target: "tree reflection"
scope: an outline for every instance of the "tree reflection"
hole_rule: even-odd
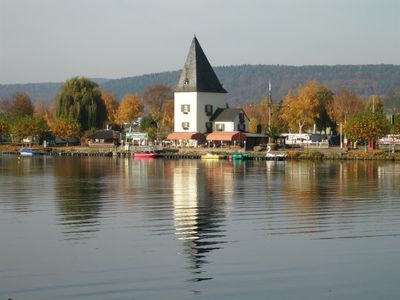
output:
[[[89,158],[68,158],[68,160],[60,158],[54,160],[55,190],[57,204],[61,218],[61,224],[65,227],[64,234],[70,239],[81,239],[89,237],[91,233],[99,230],[99,216],[101,212],[102,206],[101,196],[105,189],[104,184],[100,179],[106,171],[104,161],[99,162]]]

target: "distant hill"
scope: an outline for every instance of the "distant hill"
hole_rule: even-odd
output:
[[[259,101],[267,95],[268,79],[272,80],[272,94],[275,101],[283,98],[290,89],[295,89],[300,85],[310,80],[315,80],[325,85],[335,92],[344,87],[349,88],[361,96],[366,97],[373,95],[383,95],[394,90],[400,90],[400,65],[360,65],[308,66],[259,65],[242,65],[240,66],[223,66],[214,68],[221,82],[228,91],[228,101],[232,104],[239,104],[250,101]],[[178,80],[180,71],[172,71],[118,79],[94,79],[102,88],[114,93],[119,100],[125,93],[142,93],[149,86],[153,84],[163,84],[174,87]],[[35,84],[16,84],[0,85],[0,97],[10,95],[18,91],[26,91],[33,100],[43,99],[50,103],[57,93],[62,83],[39,83]]]

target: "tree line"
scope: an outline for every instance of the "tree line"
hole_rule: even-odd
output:
[[[118,101],[115,95],[105,90],[101,90],[98,84],[84,77],[76,77],[66,81],[62,86],[52,105],[47,106],[44,101],[37,101],[34,106],[28,94],[19,91],[10,97],[3,97],[0,102],[0,136],[10,135],[17,141],[30,136],[42,136],[50,131],[55,135],[68,139],[75,136],[89,137],[95,130],[103,128],[107,125],[121,130],[125,126],[129,125],[133,119],[144,116],[142,120],[142,129],[148,132],[151,138],[161,138],[173,129],[173,93],[170,87],[162,85],[153,85],[148,87],[142,95],[136,94],[127,94]]]
[[[390,120],[384,110],[384,101],[382,97],[376,96],[370,96],[365,100],[349,89],[342,89],[336,94],[323,85],[315,81],[309,81],[294,91],[290,90],[283,99],[276,103],[272,103],[271,99],[266,98],[257,103],[253,102],[245,104],[243,108],[250,120],[249,127],[250,132],[263,132],[275,137],[284,132],[315,132],[335,134],[342,128],[344,133],[352,140],[367,142],[371,140],[376,140],[389,133],[400,134],[400,116],[397,111],[389,111]],[[396,100],[400,102],[400,98]]]

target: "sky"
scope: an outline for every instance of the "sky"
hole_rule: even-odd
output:
[[[181,69],[184,63],[192,38],[196,35],[212,66],[252,64],[310,65],[361,64],[400,64],[400,0],[177,0],[0,0],[0,84],[42,82],[60,82],[75,76],[85,76],[93,78],[119,78]]]

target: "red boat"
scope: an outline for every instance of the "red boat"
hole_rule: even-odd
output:
[[[158,154],[154,152],[137,152],[139,153],[134,153],[133,157],[136,158],[155,158],[159,157],[159,154]]]

